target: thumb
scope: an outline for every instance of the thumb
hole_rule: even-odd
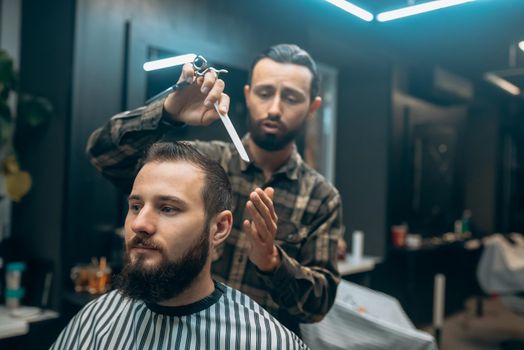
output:
[[[264,190],[264,191],[268,197],[272,200],[273,198],[274,192],[274,188],[270,187],[266,187]]]

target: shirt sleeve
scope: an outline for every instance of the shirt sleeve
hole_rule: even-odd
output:
[[[127,193],[131,190],[133,181],[137,171],[137,164],[149,146],[156,142],[161,141],[166,134],[176,134],[176,129],[183,125],[172,121],[167,118],[163,109],[164,98],[143,107],[120,113],[114,116],[103,126],[94,131],[89,138],[86,148],[87,155],[92,165],[106,178],[123,191]],[[203,153],[220,162],[227,152],[223,151],[227,147],[226,143],[218,142],[193,141],[192,144]]]
[[[343,235],[342,216],[342,206],[340,196],[334,188],[333,193],[326,198],[309,228],[309,232],[296,259],[288,255],[282,248],[277,245],[281,258],[281,264],[276,270],[270,273],[263,273],[259,271],[261,276],[269,287],[273,299],[291,316],[297,319],[302,323],[318,322],[327,314],[334,302],[337,287],[340,280],[337,264],[337,250],[338,238]]]
[[[141,107],[134,110],[120,113],[114,116],[102,127],[94,131],[89,138],[86,149],[87,155],[92,165],[105,177],[118,187],[126,192],[131,189],[138,161],[146,149],[153,143],[161,138],[165,131],[160,130],[166,127],[161,123],[163,108],[163,99],[155,102],[146,107]]]

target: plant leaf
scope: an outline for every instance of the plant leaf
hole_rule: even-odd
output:
[[[2,171],[6,174],[12,174],[20,172],[20,167],[15,155],[11,154],[4,159],[2,166]]]
[[[11,137],[12,129],[12,123],[8,122],[3,119],[0,119],[0,149],[6,144]]]
[[[37,127],[43,124],[49,120],[52,116],[53,109],[51,104],[48,100],[44,98],[31,96],[31,95],[24,94],[19,96],[18,107],[18,111],[17,118],[24,122],[31,127]]]
[[[20,171],[20,172],[8,174],[5,175],[5,182],[7,195],[15,202],[19,202],[23,196],[27,194],[31,188],[32,184],[32,180],[30,174],[24,171]]]
[[[9,92],[13,87],[15,79],[15,75],[13,67],[13,62],[10,56],[6,52],[5,50],[0,50],[0,95],[5,99],[7,99]]]
[[[6,122],[7,123],[11,123],[12,121],[11,112],[5,100],[1,99],[0,100],[0,120],[2,120]]]

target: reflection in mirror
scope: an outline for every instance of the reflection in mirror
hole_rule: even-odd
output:
[[[337,70],[324,64],[317,64],[321,78],[321,93],[322,103],[321,108],[316,112],[316,116],[309,121],[306,130],[306,140],[303,155],[306,162],[326,177],[330,182],[334,183],[335,175],[335,157],[337,101]]]

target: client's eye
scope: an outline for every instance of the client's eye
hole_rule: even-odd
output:
[[[161,212],[167,214],[172,214],[176,212],[177,210],[177,208],[170,206],[162,206],[161,208]]]
[[[129,210],[134,213],[138,213],[140,211],[141,207],[141,205],[135,203],[133,204],[129,204]]]

